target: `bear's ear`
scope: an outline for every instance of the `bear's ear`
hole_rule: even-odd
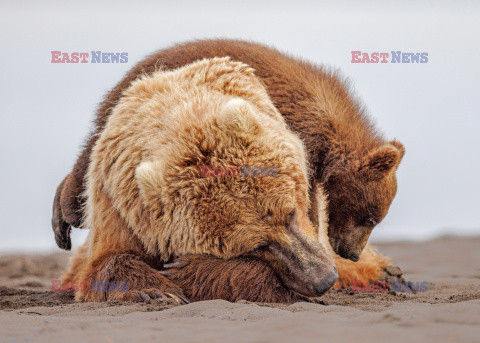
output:
[[[135,171],[135,176],[140,193],[143,198],[147,200],[148,199],[157,198],[161,191],[164,181],[163,176],[164,166],[161,161],[145,161],[138,166]]]
[[[404,145],[400,142],[396,140],[392,140],[391,142],[390,140],[390,144],[397,148],[400,154],[400,157],[398,161],[397,166],[398,166],[403,158],[405,153],[405,149]]]
[[[385,144],[369,153],[362,167],[366,171],[368,176],[372,179],[377,180],[382,178],[388,175],[392,170],[398,166],[403,155],[402,151],[398,149],[395,145],[391,144]]]
[[[245,100],[238,98],[234,98],[224,105],[219,115],[218,121],[220,126],[223,128],[231,130],[238,132],[243,132],[247,133],[258,134],[261,128],[257,120],[253,109]]]

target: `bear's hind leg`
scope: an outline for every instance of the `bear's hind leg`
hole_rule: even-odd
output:
[[[105,255],[90,263],[84,271],[80,281],[84,288],[77,293],[77,300],[82,302],[95,301],[132,301],[136,302],[158,298],[172,298],[177,300],[181,303],[188,303],[180,288],[159,273],[160,272],[147,264],[139,255],[125,253],[117,254]]]

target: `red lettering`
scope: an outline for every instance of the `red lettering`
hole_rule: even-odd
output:
[[[360,63],[362,62],[359,57],[361,55],[361,51],[351,51],[352,58],[351,63]]]
[[[51,58],[51,63],[61,63],[61,59],[60,61],[59,57],[61,55],[61,51],[51,51],[52,59]]]

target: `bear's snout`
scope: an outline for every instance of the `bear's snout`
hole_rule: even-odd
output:
[[[284,285],[288,288],[304,296],[319,296],[323,294],[332,287],[339,277],[334,262],[325,248],[319,241],[306,236],[301,230],[296,215],[293,215],[287,228],[287,233],[290,243],[286,244],[273,243],[268,245],[268,249],[277,262],[271,265]]]
[[[329,230],[329,241],[331,246],[335,253],[341,257],[355,262],[359,261],[362,252],[366,245],[373,227],[356,226],[347,226],[344,230],[336,228],[331,231],[338,233],[334,236]]]

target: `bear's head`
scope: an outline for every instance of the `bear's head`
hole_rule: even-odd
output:
[[[358,261],[373,228],[385,217],[397,191],[396,170],[403,157],[405,150],[402,144],[397,141],[392,141],[374,149],[363,156],[359,157],[342,158],[335,162],[325,177],[324,189],[328,198],[327,210],[328,214],[328,231],[330,244],[335,252],[342,257],[354,261]]]
[[[304,148],[299,138],[289,131],[281,116],[270,102],[269,114],[251,102],[239,98],[200,89],[195,91],[195,100],[187,99],[175,111],[175,120],[166,121],[162,141],[136,170],[136,179],[146,210],[155,223],[151,236],[157,235],[156,244],[164,259],[187,254],[211,254],[225,259],[245,255],[261,259],[272,267],[288,288],[307,296],[321,295],[332,286],[338,277],[333,261],[326,249],[327,240],[319,241],[316,231],[308,218],[308,178]]]

